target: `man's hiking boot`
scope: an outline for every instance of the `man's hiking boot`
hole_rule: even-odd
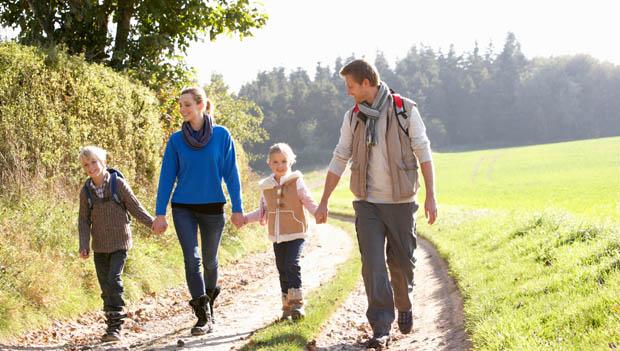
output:
[[[297,320],[301,319],[305,317],[305,313],[303,305],[304,305],[302,290],[298,288],[290,288],[288,291],[288,304],[290,308],[291,312],[291,316],[293,320]]]
[[[372,349],[378,350],[382,350],[386,349],[389,345],[390,339],[389,333],[387,334],[379,333],[375,333],[372,338],[368,340],[367,348]]]
[[[191,330],[191,334],[195,336],[202,335],[213,331],[210,310],[209,302],[209,298],[206,294],[199,297],[191,300],[190,299],[189,303],[198,319],[197,323],[193,326]]]
[[[288,301],[288,294],[286,293],[282,293],[282,313],[281,320],[286,320],[290,318],[291,318],[292,314],[291,308]]]
[[[209,310],[211,317],[212,324],[213,323],[215,323],[214,313],[214,309],[213,307],[215,299],[220,295],[221,290],[220,286],[217,286],[213,289],[208,289],[206,290],[206,294],[209,298]]]
[[[408,311],[399,311],[398,314],[398,325],[399,329],[402,334],[407,334],[411,332],[412,328],[413,321],[412,320],[412,311],[410,310]]]
[[[121,334],[120,334],[123,322],[123,320],[127,315],[121,311],[106,311],[105,314],[107,327],[106,332],[101,339],[102,342],[115,342],[121,340]]]

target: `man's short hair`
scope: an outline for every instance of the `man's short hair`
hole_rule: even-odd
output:
[[[364,79],[368,79],[370,86],[379,86],[380,77],[378,72],[375,66],[363,59],[357,59],[348,63],[341,69],[340,74],[342,77],[349,76],[353,78],[358,84],[362,84]]]

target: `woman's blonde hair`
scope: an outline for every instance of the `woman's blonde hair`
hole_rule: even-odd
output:
[[[94,158],[101,162],[104,165],[106,165],[107,155],[107,151],[102,148],[92,145],[88,145],[90,146],[85,146],[80,149],[79,154],[79,159],[81,160],[85,158]]]
[[[193,96],[196,103],[203,103],[203,109],[201,112],[206,112],[209,116],[213,116],[214,108],[213,103],[208,99],[205,90],[197,86],[191,87],[182,88],[181,95],[187,94],[191,94]]]
[[[271,155],[277,153],[282,153],[286,158],[289,163],[289,166],[292,166],[296,161],[296,155],[288,144],[284,143],[277,143],[273,145],[269,148],[268,154],[268,158],[267,162],[269,162]]]

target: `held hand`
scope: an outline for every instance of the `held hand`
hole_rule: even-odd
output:
[[[435,197],[432,195],[427,195],[425,201],[425,216],[428,220],[428,224],[432,225],[435,221],[437,217],[437,209]]]
[[[153,223],[152,228],[152,229],[156,234],[160,235],[166,231],[168,226],[168,224],[165,216],[164,215],[161,215],[157,216]]]
[[[83,249],[79,251],[79,255],[81,259],[87,259],[89,256],[89,251],[87,249]]]
[[[322,203],[320,203],[314,215],[317,224],[322,224],[327,222],[328,214],[328,209],[326,204]]]
[[[231,221],[236,228],[239,229],[245,224],[245,216],[242,214],[244,213],[236,212],[234,213],[232,213],[231,220]]]

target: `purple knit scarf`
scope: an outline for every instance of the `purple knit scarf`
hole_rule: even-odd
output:
[[[182,130],[185,142],[191,147],[195,149],[199,149],[207,145],[212,135],[213,131],[213,126],[212,119],[209,115],[205,114],[203,115],[204,121],[204,125],[199,131],[195,132],[191,127],[190,122],[183,122],[182,126]]]

